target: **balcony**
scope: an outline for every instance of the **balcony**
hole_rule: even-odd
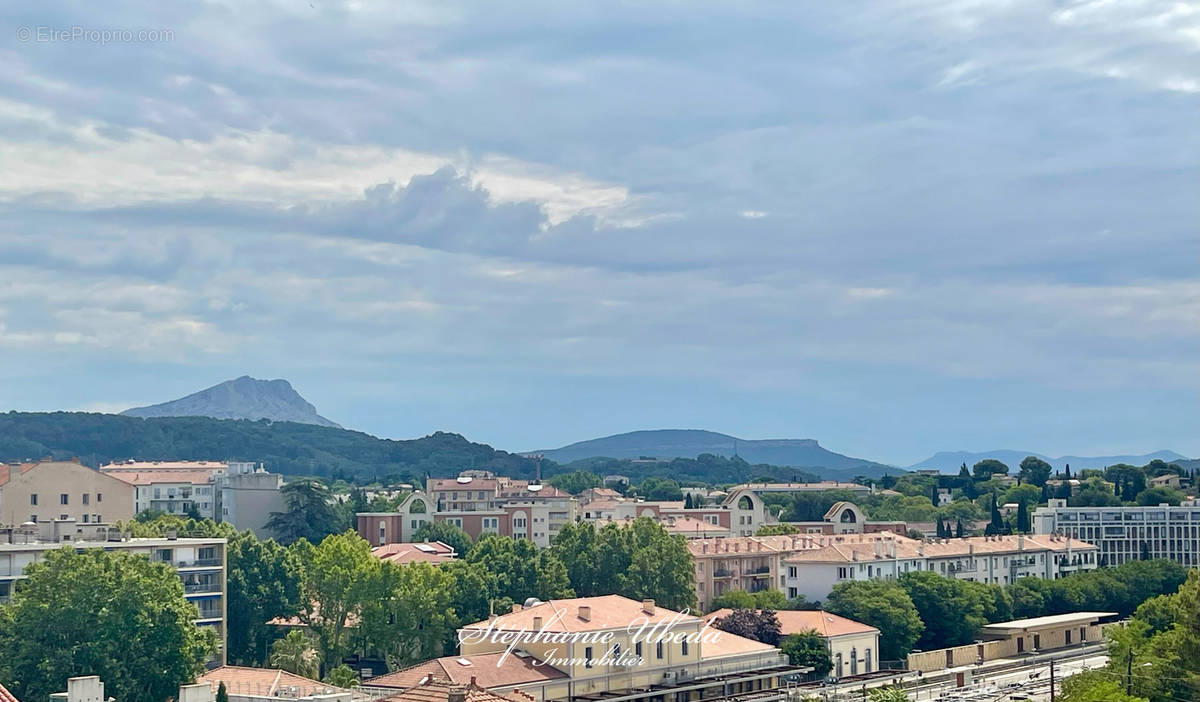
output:
[[[755,577],[762,577],[769,576],[770,572],[770,566],[763,566],[749,571],[746,574]]]
[[[221,588],[220,583],[184,583],[184,589],[186,594],[194,594],[205,593],[220,594]]]
[[[714,579],[723,579],[733,577],[734,573],[727,569],[718,569],[713,571],[713,575]]]

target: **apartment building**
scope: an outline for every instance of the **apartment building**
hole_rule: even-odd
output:
[[[427,494],[421,491],[415,491],[404,499],[393,512],[365,512],[356,514],[356,528],[359,535],[375,547],[379,547],[394,543],[402,543],[414,541],[416,532],[426,523],[434,520],[435,504]]]
[[[709,609],[714,599],[732,590],[756,592],[772,588],[787,593],[785,559],[800,551],[817,549],[825,545],[852,540],[864,543],[893,538],[895,534],[879,533],[861,535],[821,536],[805,534],[704,539],[689,541],[688,546],[694,565],[698,601],[702,609]]]
[[[1009,584],[1023,577],[1055,579],[1077,571],[1095,569],[1099,563],[1098,550],[1094,545],[1070,537],[1017,535],[973,537],[958,539],[913,540],[899,535],[864,535],[836,537],[808,537],[810,547],[800,550],[784,559],[786,570],[785,593],[789,598],[801,595],[810,600],[823,600],[837,584],[856,580],[893,579],[905,573],[924,570],[956,578],[991,584]]]
[[[469,471],[453,479],[428,479],[426,492],[434,507],[434,519],[450,523],[461,528],[474,538],[492,533],[527,539],[542,547],[547,547],[562,527],[576,520],[578,502],[573,496],[547,484],[496,476],[486,471]]]
[[[286,508],[282,492],[283,476],[269,472],[263,467],[252,462],[229,462],[227,471],[223,474],[215,476],[214,487],[217,496],[218,520],[232,524],[238,530],[252,530],[258,538],[267,538],[275,535],[265,527],[272,512],[285,512]]]
[[[68,461],[46,461],[16,464],[0,464],[0,524],[14,527],[29,522],[70,519],[81,524],[112,522],[131,519],[135,515],[133,487],[115,478],[84,466],[76,460]]]
[[[1094,544],[1098,550],[1098,558],[1101,565],[1114,566],[1133,560],[1148,558],[1169,558],[1189,567],[1200,566],[1200,500],[1186,500],[1179,506],[1164,504],[1156,506],[1089,507],[1068,507],[1064,499],[1051,499],[1047,506],[1036,509],[1032,516],[1033,531],[1038,535],[1067,537]]]
[[[195,625],[212,628],[216,632],[220,643],[220,651],[214,665],[225,661],[226,631],[226,540],[221,538],[130,538],[105,524],[81,524],[70,518],[63,520],[43,521],[38,524],[0,530],[0,604],[11,598],[14,584],[25,576],[27,566],[40,561],[47,552],[66,547],[82,550],[96,548],[144,555],[152,561],[170,565],[177,571],[184,587],[185,597],[198,608]]]
[[[221,462],[197,461],[154,461],[150,462],[129,461],[101,466],[100,472],[126,483],[134,489],[135,513],[147,511],[157,511],[169,514],[183,515],[193,512],[198,513],[200,517],[217,520],[219,516],[217,491],[214,482],[217,476],[224,475],[228,469],[228,464]]]
[[[656,606],[653,600],[638,601],[611,595],[540,602],[535,599],[514,607],[512,612],[459,629],[460,655],[433,660],[367,681],[366,689],[410,689],[429,676],[466,684],[470,680],[492,693],[538,701],[561,701],[617,698],[629,702],[657,700],[708,699],[779,689],[787,677],[806,673],[812,669],[791,666],[777,648],[707,627],[700,618]],[[513,655],[503,656],[513,638],[517,636]],[[543,632],[535,642],[522,635]]]

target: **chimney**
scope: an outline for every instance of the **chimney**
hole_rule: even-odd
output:
[[[590,609],[591,611],[590,605],[580,605],[578,615],[581,620],[586,622],[590,621],[591,615]]]
[[[540,631],[543,626],[543,618],[539,616],[535,616],[533,619],[533,629],[536,631]]]
[[[709,544],[705,541],[703,542],[702,543],[702,553],[707,554],[708,552]]]
[[[467,694],[467,690],[461,686],[454,686],[448,691],[447,698],[447,702],[466,702]]]
[[[655,612],[655,600],[648,598],[642,600],[642,610],[645,614],[649,615],[653,615]]]
[[[519,603],[513,603],[512,608],[512,613],[516,613],[521,611],[523,606]]]

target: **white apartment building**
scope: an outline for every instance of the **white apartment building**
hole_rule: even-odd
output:
[[[1099,562],[1103,565],[1112,566],[1145,558],[1168,558],[1188,567],[1200,566],[1200,500],[1186,500],[1179,507],[1163,504],[1156,506],[1090,507],[1068,507],[1064,499],[1051,499],[1046,507],[1039,508],[1032,514],[1033,529],[1036,534],[1064,536],[1085,541],[1097,546]]]
[[[135,512],[154,511],[182,515],[194,510],[203,518],[218,520],[218,495],[214,482],[217,477],[225,474],[229,467],[226,462],[198,461],[130,461],[102,466],[100,472],[134,487]]]
[[[1098,550],[1094,545],[1068,537],[1012,535],[919,541],[898,536],[872,540],[872,534],[859,537],[815,537],[818,548],[798,551],[784,559],[786,596],[790,598],[801,595],[810,600],[824,600],[837,584],[859,580],[894,579],[907,572],[930,571],[950,577],[984,583],[1006,585],[1024,577],[1055,579],[1077,571],[1094,569],[1099,565]]]
[[[128,538],[115,529],[102,524],[79,524],[73,519],[40,522],[36,525],[0,530],[0,603],[6,602],[12,595],[14,584],[25,576],[26,567],[41,560],[46,553],[64,547],[73,547],[78,550],[97,548],[109,551],[123,551],[144,555],[152,561],[170,564],[178,573],[184,587],[185,597],[197,607],[196,625],[216,630],[221,650],[213,663],[224,663],[227,636],[226,627],[226,540],[222,538]]]
[[[218,521],[230,523],[239,531],[249,529],[259,538],[269,538],[272,534],[265,526],[272,512],[285,512],[285,504],[281,490],[284,476],[268,472],[260,465],[249,462],[228,462],[228,471],[215,477],[214,487],[217,492]]]

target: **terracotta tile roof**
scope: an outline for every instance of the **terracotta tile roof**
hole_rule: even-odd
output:
[[[1044,550],[1054,552],[1070,549],[1080,551],[1097,550],[1096,546],[1077,539],[1055,538],[1042,535],[975,537],[928,542],[892,536],[877,546],[874,542],[846,541],[811,550],[799,551],[786,558],[784,562],[809,562],[826,563],[865,562],[880,559],[958,558],[973,555],[995,555]]]
[[[207,672],[197,678],[197,682],[207,682],[215,690],[221,682],[225,683],[227,691],[232,695],[239,693],[259,695],[273,697],[282,689],[295,688],[298,696],[308,696],[338,689],[324,683],[306,678],[283,670],[276,669],[233,666],[222,666]]]
[[[742,637],[727,632],[716,630],[711,630],[706,635],[708,639],[702,641],[700,645],[700,656],[702,660],[775,650],[775,647],[755,640]]]
[[[682,615],[672,610],[661,607],[653,607],[653,614],[646,614],[643,610],[644,603],[617,595],[554,600],[497,617],[492,624],[496,630],[534,630],[534,617],[540,617],[546,632],[592,631],[615,628],[625,629],[632,621],[652,623],[672,620],[677,617],[679,622],[698,621],[697,617],[690,615]],[[483,629],[490,625],[486,620],[462,628],[467,629]],[[579,606],[590,607],[590,614],[587,620],[580,618]]]
[[[512,702],[519,699],[529,699],[514,696],[507,697],[487,691],[477,685],[468,683],[464,685],[436,678],[430,678],[420,684],[402,691],[395,695],[382,699],[387,701],[422,702],[446,702],[450,699],[452,691],[462,691],[464,702]]]
[[[431,676],[463,685],[474,680],[483,688],[507,687],[551,680],[566,678],[567,674],[532,657],[517,656],[515,652],[506,657],[501,653],[480,654],[464,657],[449,656],[424,662],[411,667],[369,679],[365,684],[369,686],[404,689],[418,685],[422,680]]]
[[[729,532],[729,527],[722,526],[718,524],[712,524],[706,521],[689,517],[682,517],[667,521],[663,526],[669,532],[676,533],[719,532]]]
[[[18,702],[17,698],[10,692],[0,683],[0,702]]]
[[[583,508],[594,511],[599,510],[614,510],[620,502],[618,500],[604,499],[598,499],[587,502],[582,505]]]
[[[418,543],[394,543],[372,548],[372,554],[379,558],[393,563],[402,564],[417,562],[444,563],[454,559],[456,555],[452,547],[441,542],[420,542]]]
[[[194,485],[206,485],[212,482],[214,471],[197,470],[162,469],[160,470],[128,471],[103,471],[104,474],[131,485],[142,486],[158,483],[186,483]]]
[[[107,464],[100,467],[101,472],[120,471],[167,470],[171,469],[178,470],[191,470],[224,471],[228,470],[228,464],[223,461],[127,461]]]
[[[0,463],[0,487],[9,482],[13,476],[13,469],[17,469],[17,475],[23,475],[40,465],[67,464],[71,464],[76,466],[80,465],[78,460],[73,460],[69,461],[44,461],[15,464],[8,464]]]
[[[786,635],[812,630],[826,638],[850,634],[879,634],[878,629],[856,621],[827,612],[816,610],[779,610],[775,612],[781,626],[780,633]],[[717,610],[704,616],[704,619],[709,621],[719,619],[729,615],[733,610],[727,608]]]
[[[0,464],[0,487],[8,483],[10,479],[11,467],[7,464]]]

